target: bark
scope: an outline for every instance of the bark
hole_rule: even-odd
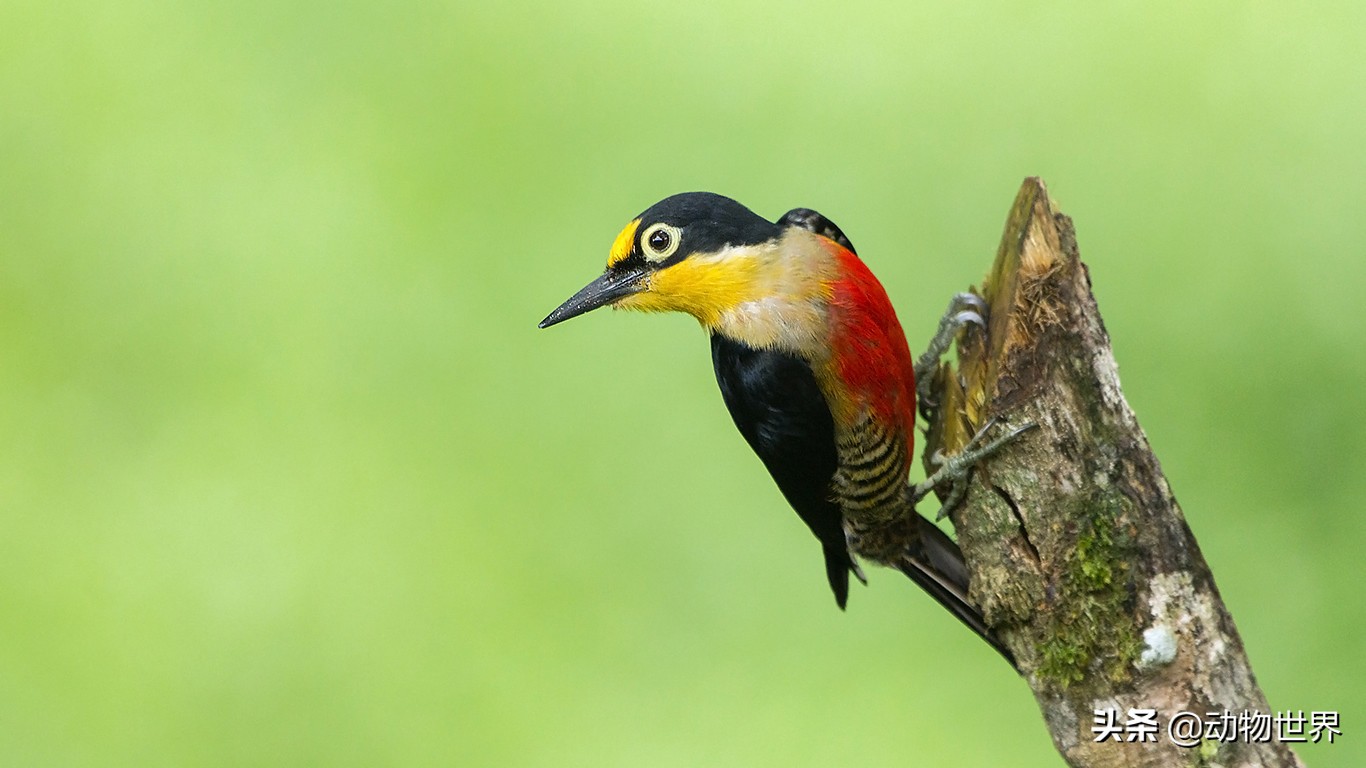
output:
[[[1022,675],[1033,690],[1057,749],[1071,766],[1300,766],[1298,759],[1285,744],[1205,741],[1194,747],[1179,747],[1167,735],[1168,720],[1177,712],[1270,712],[1206,563],[1141,428],[1121,391],[1118,372],[1069,218],[1057,212],[1041,181],[1027,178],[1011,210],[996,260],[981,293],[991,309],[986,332],[970,327],[959,337],[959,371],[943,363],[936,381],[941,404],[931,422],[925,454],[956,452],[990,416],[1005,421],[998,429],[1034,422],[1039,426],[975,470],[965,502],[951,515],[972,574],[972,598],[1019,662]],[[1159,727],[1154,742],[1095,742],[1096,710],[1117,709],[1123,726],[1131,709],[1156,709]]]

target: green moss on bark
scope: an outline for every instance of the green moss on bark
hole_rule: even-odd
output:
[[[1138,628],[1133,626],[1131,561],[1133,542],[1117,522],[1125,516],[1129,501],[1112,488],[1079,500],[1081,508],[1061,515],[1060,519],[1081,520],[1084,527],[1076,535],[1076,545],[1063,565],[1056,584],[1056,596],[1051,602],[1055,614],[1038,646],[1040,650],[1039,674],[1054,687],[1064,690],[1088,677],[1088,672],[1096,670],[1107,683],[1123,682],[1129,678],[1141,647]]]

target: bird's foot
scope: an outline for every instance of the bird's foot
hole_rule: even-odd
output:
[[[998,437],[988,441],[985,436],[999,421],[995,416],[987,421],[957,454],[947,457],[937,450],[930,460],[938,469],[911,490],[911,500],[914,505],[940,485],[949,484],[951,489],[944,501],[936,519],[942,519],[961,503],[968,487],[967,480],[973,468],[980,462],[992,456],[1026,432],[1038,426],[1033,422],[1017,427]]]
[[[963,292],[954,295],[940,321],[935,334],[924,352],[915,362],[914,371],[917,384],[917,395],[922,409],[933,409],[937,404],[932,401],[932,379],[940,359],[948,350],[960,329],[971,322],[986,329],[987,306],[983,299],[973,293]]]

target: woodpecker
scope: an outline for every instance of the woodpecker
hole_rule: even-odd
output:
[[[695,317],[709,334],[716,379],[736,427],[765,466],[785,498],[821,543],[828,583],[841,610],[847,603],[850,573],[866,584],[856,556],[900,570],[1013,663],[1012,657],[967,598],[968,572],[961,551],[949,536],[915,511],[915,502],[943,479],[961,481],[970,465],[996,449],[1016,433],[979,447],[981,432],[963,453],[918,487],[907,483],[913,455],[917,394],[915,362],[887,294],[841,230],[817,212],[799,207],[772,223],[732,199],[712,193],[694,192],[671,196],[650,207],[626,225],[612,244],[605,272],[558,307],[539,324],[543,329],[603,306],[651,312],[681,311]],[[980,322],[981,300],[959,295],[921,363],[932,369],[962,322]]]

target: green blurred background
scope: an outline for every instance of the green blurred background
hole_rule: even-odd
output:
[[[1059,765],[1029,692],[990,652],[898,575],[876,571],[843,615],[831,605],[816,547],[734,430],[715,390],[705,337],[687,317],[594,314],[544,333],[535,322],[599,271],[619,226],[663,195],[696,188],[728,193],[768,216],[810,205],[838,220],[885,283],[915,346],[924,342],[949,294],[982,277],[1021,177],[1040,174],[1077,227],[1127,390],[1209,560],[1273,708],[1342,711],[1343,739],[1302,752],[1316,766],[1361,765],[1366,671],[1362,500],[1366,159],[1366,4],[1345,0],[1298,10],[1286,3],[731,3],[710,11],[679,4],[274,3],[16,2],[0,5],[0,729],[2,766],[458,765],[462,766]]]

